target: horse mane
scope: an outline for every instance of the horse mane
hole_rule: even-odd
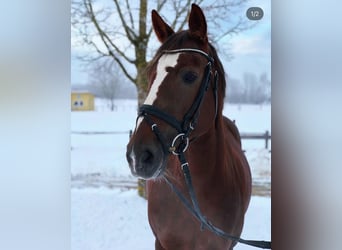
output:
[[[241,139],[239,131],[235,123],[235,121],[232,121],[228,118],[227,117],[223,117],[223,119],[225,123],[226,128],[228,129],[240,146],[241,148]]]

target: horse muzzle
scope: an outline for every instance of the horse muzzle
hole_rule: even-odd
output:
[[[129,143],[127,147],[126,157],[131,171],[132,175],[145,179],[154,179],[160,177],[163,173],[166,167],[167,157],[160,146],[155,145],[151,144],[143,144],[141,143],[132,145],[134,144]]]

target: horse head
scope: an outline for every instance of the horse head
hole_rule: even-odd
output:
[[[204,134],[214,126],[216,116],[222,108],[225,84],[223,67],[217,57],[216,51],[208,41],[206,20],[202,11],[197,5],[193,4],[188,19],[188,30],[176,32],[165,22],[155,10],[152,11],[152,20],[153,28],[158,39],[162,44],[147,68],[147,75],[149,90],[144,104],[140,107],[135,130],[127,147],[127,158],[132,174],[145,179],[153,179],[162,176],[166,168],[168,160],[180,150],[186,150],[192,140]],[[219,76],[222,86],[217,92]]]

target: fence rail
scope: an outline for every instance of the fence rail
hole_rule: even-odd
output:
[[[269,145],[268,141],[271,140],[271,136],[269,132],[270,131],[266,131],[263,133],[240,133],[241,140],[242,139],[260,139],[265,140],[265,149],[268,149],[268,145]]]
[[[241,132],[240,135],[241,139],[258,140],[264,140],[265,142],[265,149],[268,149],[269,145],[269,140],[271,140],[271,135],[268,130],[263,133],[247,133]],[[99,135],[118,134],[128,134],[129,136],[130,137],[132,133],[132,130],[128,130],[126,131],[71,131],[72,134],[91,135]]]

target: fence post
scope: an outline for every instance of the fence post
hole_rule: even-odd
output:
[[[265,149],[268,149],[268,144],[269,136],[269,132],[270,131],[266,130],[265,135]]]

